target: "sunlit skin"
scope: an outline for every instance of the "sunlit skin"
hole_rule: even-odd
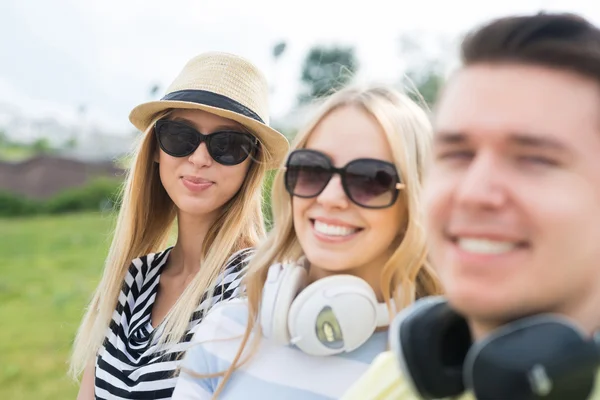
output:
[[[506,322],[532,313],[557,312],[572,318],[589,332],[600,327],[600,180],[600,87],[591,80],[576,74],[537,66],[484,64],[464,68],[451,78],[439,101],[435,121],[434,161],[426,182],[426,202],[432,261],[436,267],[452,305],[468,317],[477,337]]]
[[[380,279],[382,268],[394,250],[407,217],[405,205],[401,195],[392,206],[382,209],[366,209],[355,204],[345,195],[339,175],[334,175],[327,186],[319,196],[312,198],[293,197],[293,215],[294,227],[303,250],[311,265],[310,279],[314,280],[333,274],[348,273],[360,277],[369,283],[381,298]],[[360,158],[371,158],[393,162],[392,153],[384,132],[375,119],[362,109],[352,106],[344,106],[333,111],[320,122],[311,134],[305,147],[325,153],[332,159],[335,167],[342,167],[351,161]],[[353,229],[353,233],[346,236],[332,236],[319,232],[315,227],[315,221],[335,226],[341,226]]]
[[[173,157],[158,149],[157,159],[159,167],[161,181],[170,197],[176,205],[180,213],[208,216],[213,214],[236,194],[245,179],[251,160],[250,156],[241,164],[230,166],[222,165],[213,160],[207,150],[206,143],[202,143],[191,155],[184,157]],[[189,125],[206,135],[222,130],[235,130],[241,132],[246,132],[242,125],[232,120],[225,118],[200,110],[186,110],[180,109],[173,111],[169,118]]]

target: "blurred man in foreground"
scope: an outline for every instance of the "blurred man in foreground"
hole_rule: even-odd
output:
[[[435,118],[434,160],[426,184],[431,256],[446,291],[445,298],[428,298],[400,313],[390,331],[392,351],[381,355],[343,399],[398,399],[403,400],[445,398],[466,399],[600,399],[600,346],[593,336],[600,328],[600,30],[580,17],[569,14],[542,14],[501,18],[468,34],[461,47],[463,65],[448,81],[438,101]]]

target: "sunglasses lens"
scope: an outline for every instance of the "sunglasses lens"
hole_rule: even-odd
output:
[[[290,194],[300,197],[313,197],[318,195],[325,187],[331,178],[330,165],[328,160],[324,157],[312,152],[304,151],[300,150],[292,153],[289,157],[285,176],[286,188]]]
[[[392,165],[382,162],[374,160],[360,160],[349,164],[346,170],[346,183],[349,194],[353,201],[363,206],[376,208],[388,206],[394,202],[394,198],[396,191],[396,184],[399,180],[395,169]]]
[[[254,146],[254,138],[246,133],[227,131],[223,131],[208,135],[207,145],[209,153],[214,160],[219,163],[225,165],[235,165],[244,161],[250,154]],[[192,127],[180,122],[167,120],[159,120],[155,126],[156,134],[161,148],[168,154],[175,157],[183,157],[192,154],[198,147],[201,141],[201,135]]]
[[[155,128],[158,140],[163,150],[168,154],[175,157],[182,157],[190,154],[198,147],[199,141],[198,135],[193,128],[173,121],[162,120],[157,122]]]
[[[220,132],[209,135],[209,151],[214,160],[223,165],[235,165],[241,163],[248,157],[252,150],[254,139],[249,135],[238,132]]]

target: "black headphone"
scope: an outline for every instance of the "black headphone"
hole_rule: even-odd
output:
[[[600,365],[600,332],[592,339],[587,338],[582,331],[564,318],[551,314],[542,314],[518,320],[499,328],[481,341],[473,342],[466,320],[453,310],[442,296],[433,296],[419,300],[396,316],[389,330],[391,347],[398,359],[400,368],[413,389],[424,399],[436,399],[460,395],[466,390],[471,390],[478,400],[531,400],[535,399],[556,400],[585,400],[591,394]]]

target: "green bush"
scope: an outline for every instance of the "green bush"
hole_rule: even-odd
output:
[[[26,198],[23,196],[0,192],[0,216],[10,217],[15,216],[25,216],[39,214],[58,214],[70,212],[115,209],[120,205],[118,196],[120,189],[121,181],[116,179],[98,178],[81,187],[72,189],[65,190],[45,201],[37,201]]]
[[[27,199],[21,196],[6,192],[0,192],[0,216],[22,216],[38,214],[42,211],[42,203]]]
[[[118,208],[118,197],[121,181],[115,179],[99,178],[82,187],[66,190],[62,192],[50,199],[45,203],[45,209],[48,214],[58,214],[68,212],[92,210],[102,210]]]

